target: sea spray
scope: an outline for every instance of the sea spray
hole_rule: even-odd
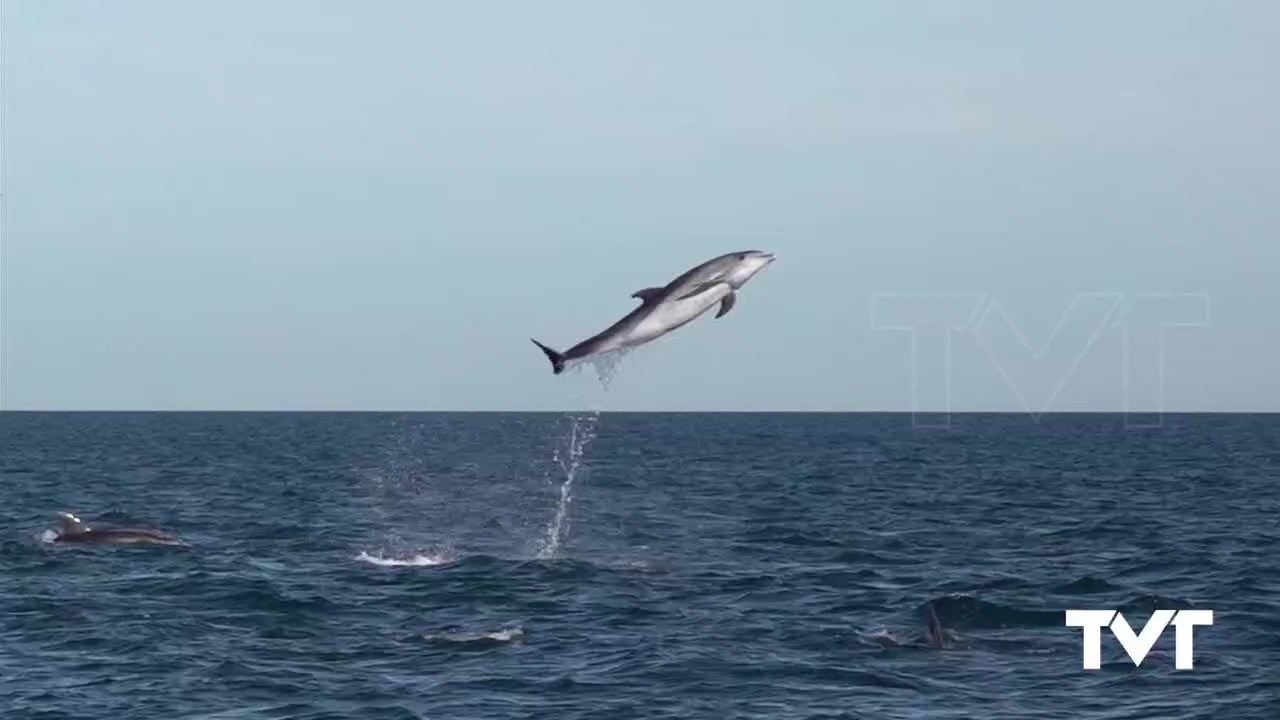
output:
[[[584,456],[589,443],[595,438],[601,409],[597,408],[585,414],[569,415],[569,430],[564,446],[556,448],[553,459],[560,468],[564,478],[560,485],[558,502],[554,513],[544,532],[544,536],[539,542],[536,557],[540,559],[554,558],[569,536],[570,528],[570,511],[573,500],[573,488],[575,480],[585,471]],[[623,360],[630,352],[629,347],[592,357],[588,361],[595,371],[602,390],[607,391],[616,377]]]
[[[599,383],[602,390],[607,391],[614,380],[625,357],[632,352],[635,348],[624,348],[598,354],[582,360],[573,361],[567,368],[571,373],[580,374],[585,365],[590,365],[595,372]]]
[[[591,363],[596,373],[602,389],[607,392],[616,376],[624,358],[631,352],[631,348],[625,348],[620,350],[600,355],[592,358]]]
[[[354,559],[384,567],[432,567],[449,563],[454,560],[454,556],[447,552],[440,552],[427,554],[419,553],[397,557],[385,557],[381,551],[372,554],[362,550]]]
[[[559,500],[554,514],[546,529],[536,554],[538,559],[549,559],[555,557],[568,536],[570,528],[570,510],[573,499],[573,484],[578,475],[584,471],[583,458],[587,447],[596,434],[596,428],[599,417],[599,409],[584,415],[570,416],[570,427],[565,446],[557,448],[553,458],[562,471],[564,478],[560,486]]]

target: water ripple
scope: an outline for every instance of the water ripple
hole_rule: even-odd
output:
[[[1158,431],[1129,432],[1117,416],[956,416],[947,432],[917,431],[908,415],[338,414],[26,414],[0,413],[0,517],[0,705],[6,719],[106,717],[224,720],[355,718],[986,718],[1111,720],[1154,717],[1273,720],[1280,691],[1274,672],[1280,629],[1280,565],[1276,555],[1280,420],[1270,416],[1170,416]],[[1081,671],[1081,631],[1063,624],[1072,608],[1119,609],[1136,629],[1156,609],[1212,608],[1216,623],[1196,630],[1194,671],[1174,670],[1171,631],[1137,668],[1110,637],[1103,641],[1101,671]],[[40,540],[56,511],[68,509],[104,523],[155,525],[179,533],[192,548],[66,546]],[[945,629],[941,649],[927,631],[934,615]]]

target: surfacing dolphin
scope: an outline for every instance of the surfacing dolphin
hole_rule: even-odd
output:
[[[150,544],[179,545],[183,544],[175,536],[156,529],[135,527],[114,527],[92,528],[83,523],[76,515],[62,511],[59,515],[61,527],[54,537],[52,542],[95,544]]]
[[[664,286],[645,288],[632,294],[643,302],[640,306],[605,330],[561,353],[533,339],[551,362],[554,374],[560,374],[570,362],[643,344],[656,339],[692,321],[718,303],[720,308],[715,317],[722,317],[735,306],[737,290],[776,258],[773,254],[752,250],[724,254],[692,268]]]
[[[937,613],[934,599],[926,602],[927,624],[923,634],[916,631],[899,632],[882,630],[861,634],[862,641],[888,649],[897,647],[916,648],[947,649],[961,640],[961,636],[949,628],[944,627]]]

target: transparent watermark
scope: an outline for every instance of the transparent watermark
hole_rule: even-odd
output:
[[[911,408],[917,427],[949,427],[952,408],[954,342],[963,333],[983,351],[1027,413],[1036,419],[1051,408],[1083,360],[1107,330],[1118,334],[1122,348],[1120,367],[1116,368],[1122,393],[1121,404],[1128,427],[1161,426],[1164,408],[1166,337],[1171,328],[1208,327],[1210,298],[1207,293],[1152,293],[1080,292],[1071,299],[1039,349],[1015,323],[1001,300],[981,293],[876,293],[869,306],[873,329],[902,332],[910,334]]]
[[[1171,622],[1175,627],[1175,668],[1181,670],[1189,670],[1194,668],[1194,626],[1209,626],[1213,625],[1213,610],[1156,610],[1138,635],[1118,610],[1066,610],[1065,626],[1080,627],[1083,631],[1083,670],[1099,670],[1101,665],[1101,629],[1108,626],[1135,666],[1139,667],[1158,639]]]

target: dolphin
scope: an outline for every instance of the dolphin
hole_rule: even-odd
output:
[[[95,544],[152,544],[179,545],[183,544],[175,536],[156,529],[135,527],[112,527],[95,529],[86,525],[74,514],[62,511],[59,515],[61,527],[54,537],[52,542]]]
[[[722,317],[734,307],[739,289],[758,272],[775,260],[774,254],[754,250],[724,254],[691,268],[664,286],[644,288],[633,293],[631,297],[641,299],[641,305],[608,328],[561,353],[536,340],[532,340],[550,360],[554,374],[559,375],[570,362],[647,343],[692,321],[718,303],[720,307],[715,317]]]
[[[908,632],[898,632],[882,630],[860,634],[865,642],[887,648],[903,647],[918,648],[945,649],[960,641],[961,636],[949,628],[944,627],[937,614],[935,600],[930,600],[925,603],[928,616],[926,629],[920,634],[913,630]]]

